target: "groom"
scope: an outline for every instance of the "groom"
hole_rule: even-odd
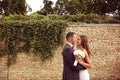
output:
[[[63,72],[62,80],[79,80],[79,70],[81,70],[86,69],[86,68],[79,64],[76,65],[78,66],[75,66],[73,65],[75,60],[75,58],[73,54],[74,50],[73,49],[76,39],[75,34],[74,32],[68,32],[66,36],[67,43],[66,44],[64,47],[64,48],[62,52],[63,57],[63,61],[64,65]]]

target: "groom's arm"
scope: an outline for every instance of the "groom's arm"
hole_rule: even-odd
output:
[[[82,70],[87,69],[85,67],[78,63],[77,66],[75,66],[77,70]]]
[[[63,55],[64,57],[71,67],[72,68],[75,70],[82,70],[86,69],[86,68],[79,64],[76,65],[78,66],[75,66],[73,65],[75,60],[75,57],[74,57],[72,52],[70,48],[67,48],[64,54]]]

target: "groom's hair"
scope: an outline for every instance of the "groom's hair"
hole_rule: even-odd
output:
[[[69,37],[74,37],[72,36],[76,33],[72,32],[68,32],[66,36],[67,41]]]

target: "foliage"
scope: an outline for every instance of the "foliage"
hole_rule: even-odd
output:
[[[52,20],[63,20],[63,17],[55,14],[49,14],[51,15],[47,15],[47,19],[48,18]]]
[[[61,15],[65,15],[66,11],[65,10],[65,5],[63,4],[65,4],[63,0],[57,0],[57,1],[54,8],[54,13]]]
[[[107,18],[105,22],[104,20],[104,23],[120,23],[120,17],[109,17],[111,18]]]
[[[69,21],[72,22],[80,22],[93,23],[100,23],[100,16],[99,16],[95,14],[86,14],[88,15],[83,14],[71,15],[67,14],[64,18],[69,22]]]
[[[39,12],[38,10],[38,13],[43,15],[52,14],[54,13],[53,8],[52,9],[53,2],[49,0],[43,0],[44,6]]]
[[[36,19],[41,19],[46,18],[52,20],[63,20],[67,22],[69,25],[69,23],[72,24],[70,23],[74,24],[78,23],[76,24],[85,23],[94,23],[98,24],[103,23],[120,23],[120,17],[119,16],[117,17],[113,17],[115,16],[111,17],[103,15],[93,14],[95,13],[87,14],[78,14],[74,15],[66,14],[65,16],[61,16],[56,14],[50,14],[46,16],[41,15],[34,13],[36,14],[32,14],[31,17],[31,18]]]
[[[66,12],[72,15],[75,14],[80,14],[78,13],[84,14],[88,14],[93,13],[101,15],[105,15],[107,13],[115,13],[115,12],[117,9],[119,13],[120,11],[120,7],[119,3],[120,5],[120,0],[57,0],[56,6],[55,7],[55,11],[60,11],[61,9],[62,8],[58,8],[58,4],[60,6],[65,6],[65,12]],[[60,1],[64,1],[63,4],[59,4]]]
[[[26,3],[25,0],[2,0],[1,2],[0,0],[0,5],[1,3],[0,8],[1,14],[7,16],[10,14],[20,14],[25,15],[27,6],[26,7]],[[29,8],[30,8],[30,7],[29,6]],[[2,10],[3,10],[3,11],[2,12]]]
[[[102,20],[105,20],[101,18],[102,16],[95,14],[87,14],[85,18],[85,22],[90,23],[101,23],[101,19]],[[104,22],[105,21],[103,21],[103,22]]]
[[[8,20],[2,19],[0,23],[0,42],[4,42],[4,45],[1,44],[0,49],[0,56],[7,54],[9,55],[8,62],[8,66],[9,66],[15,62],[17,57],[17,52],[22,51],[28,52],[32,51],[33,55],[39,55],[41,56],[41,60],[44,61],[49,58],[53,57],[55,49],[60,45],[63,44],[64,38],[63,40],[66,27],[64,26],[67,26],[65,22],[61,20],[51,20],[47,18],[39,19],[34,18],[32,19],[26,20],[26,18],[21,20],[15,20],[15,18],[10,19],[12,20]]]
[[[92,11],[94,13],[100,14],[101,15],[105,15],[107,13],[111,13],[117,11],[115,10],[119,10],[120,11],[119,7],[120,9],[120,5],[118,4],[120,4],[120,0],[91,0],[90,5],[88,6],[91,12]]]
[[[0,15],[2,15],[2,1],[0,1]]]
[[[112,17],[101,15],[90,13],[92,14],[84,14],[70,15],[68,14],[63,17],[63,19],[67,21],[69,23],[73,22],[74,24],[74,22],[79,23],[77,22],[82,23],[98,23],[96,24],[103,23],[120,23],[120,21],[119,17]]]
[[[31,20],[31,19],[40,20],[45,18],[45,16],[44,15],[40,15],[37,13],[32,13],[31,15],[26,18],[26,19]]]
[[[82,4],[81,5],[82,1],[80,4],[80,1],[78,0],[68,0],[70,1],[66,0],[65,1],[65,7],[66,11],[72,15],[74,14],[78,14],[81,10],[82,9],[84,8],[81,8]]]

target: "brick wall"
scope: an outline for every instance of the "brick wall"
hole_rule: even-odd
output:
[[[120,80],[120,41],[120,25],[118,24],[85,24],[81,25],[71,25],[68,27],[67,28],[66,33],[69,31],[74,31],[78,34],[83,34],[87,35],[89,39],[89,43],[91,50],[91,55],[92,69],[89,70],[91,78],[91,80]],[[61,53],[62,47],[59,47],[56,51],[56,53],[53,59],[46,61],[48,62],[42,63],[39,58],[40,57],[32,57],[32,54],[18,53],[18,56],[16,64],[12,65],[9,69],[9,74],[6,64],[7,60],[7,56],[4,56],[0,58],[0,80],[7,80],[7,76],[8,78],[8,80],[61,80],[62,74],[63,65],[62,62],[62,58]],[[7,75],[8,74],[10,75]]]

